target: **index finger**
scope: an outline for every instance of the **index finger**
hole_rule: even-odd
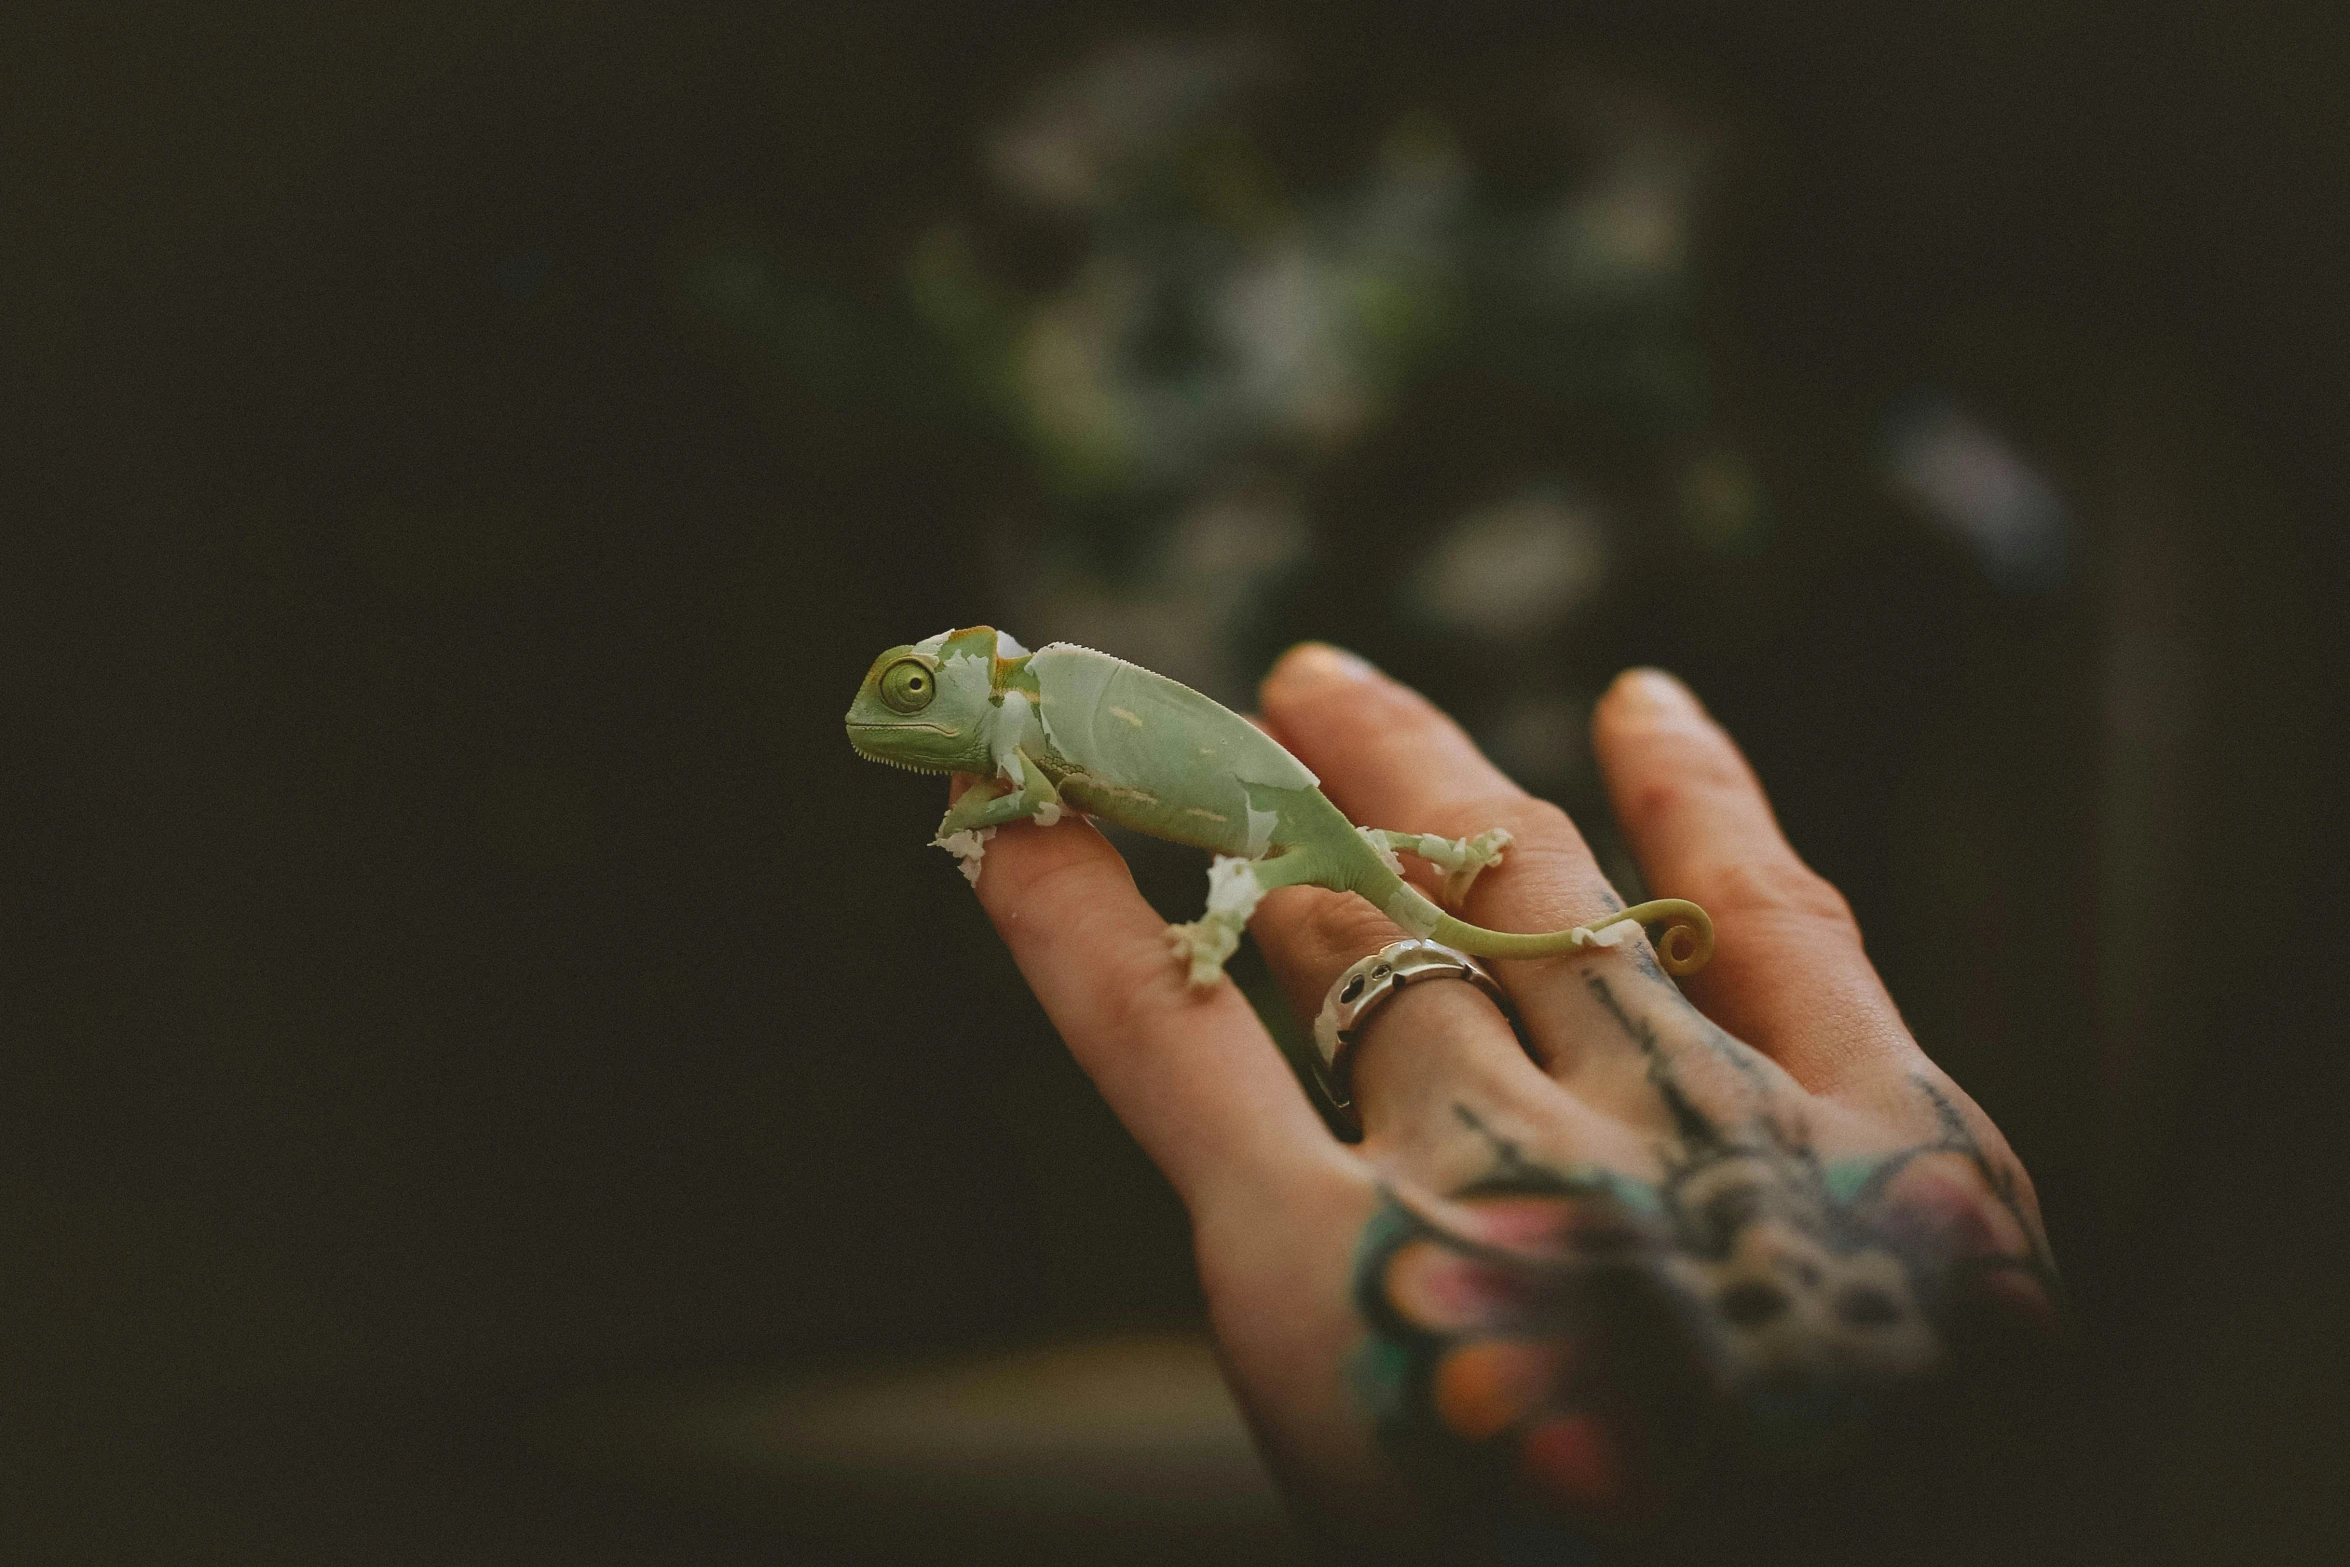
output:
[[[979,899],[1058,1032],[1115,1112],[1194,1210],[1231,1195],[1260,1199],[1342,1159],[1335,1143],[1245,998],[1228,978],[1195,990],[1166,944],[1166,924],[1141,896],[1121,855],[1080,815],[1046,828],[1023,822],[1003,828],[986,848],[977,885]]]

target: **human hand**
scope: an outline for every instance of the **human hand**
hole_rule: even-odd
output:
[[[1742,755],[1676,680],[1633,670],[1598,705],[1594,741],[1615,809],[1652,890],[1703,904],[1718,932],[1712,965],[1677,989],[1644,944],[1494,967],[1520,1016],[1524,1042],[1473,986],[1422,982],[1375,1012],[1352,1057],[1362,1142],[1335,1141],[1237,989],[1191,990],[1118,854],[1086,824],[1007,828],[990,852],[980,897],[1069,1048],[1184,1198],[1226,1374],[1310,1530],[1361,1555],[1605,1545],[1634,1556],[1760,1555],[1760,1528],[1799,1555],[1821,1543],[1804,1533],[1939,1460],[1917,1458],[1970,1384],[2027,1359],[2054,1329],[2056,1284],[2030,1183],[1994,1126],[1913,1041],[1872,968],[1843,898],[1794,855]],[[1353,819],[1455,837],[1506,826],[1516,838],[1506,864],[1475,884],[1465,917],[1498,930],[1557,930],[1621,906],[1570,819],[1514,786],[1430,703],[1349,655],[1312,644],[1287,654],[1263,684],[1263,720]],[[1251,926],[1301,1018],[1310,1018],[1343,968],[1402,934],[1362,899],[1311,887],[1271,892]]]

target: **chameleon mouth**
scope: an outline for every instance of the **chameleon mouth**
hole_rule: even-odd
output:
[[[952,732],[934,724],[850,724],[848,737],[853,750],[863,759],[918,774],[939,775],[951,772],[949,767],[918,764],[872,750],[860,742],[855,731],[859,729],[887,731],[905,729],[922,729],[944,734]]]

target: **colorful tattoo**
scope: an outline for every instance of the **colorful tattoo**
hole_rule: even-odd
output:
[[[1577,1540],[1638,1537],[1691,1494],[1720,1495],[1724,1476],[1818,1474],[1866,1442],[1884,1410],[1931,1387],[1974,1340],[2046,1337],[2056,1322],[2057,1281],[2044,1246],[2016,1200],[2015,1171],[1990,1161],[1947,1096],[1922,1078],[1916,1083],[1940,1130],[1934,1139],[1868,1159],[1823,1163],[1743,1046],[1716,1031],[1699,1042],[1747,1071],[1746,1105],[1732,1121],[1706,1114],[1684,1089],[1651,1023],[1626,1010],[1602,975],[1589,987],[1642,1055],[1671,1127],[1655,1182],[1597,1168],[1556,1169],[1530,1157],[1466,1104],[1455,1113],[1492,1148],[1491,1170],[1450,1197],[1390,1188],[1361,1245],[1355,1290],[1370,1333],[1357,1368],[1387,1446],[1439,1494],[1475,1503],[1478,1516],[1538,1529],[1568,1524]]]

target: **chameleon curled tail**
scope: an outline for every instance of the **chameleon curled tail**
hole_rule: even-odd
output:
[[[1377,864],[1365,865],[1358,857],[1344,880],[1409,934],[1428,938],[1478,957],[1528,959],[1616,946],[1647,925],[1663,925],[1655,949],[1665,970],[1678,976],[1694,973],[1709,961],[1715,943],[1712,923],[1704,908],[1690,901],[1672,898],[1650,900],[1575,927],[1540,933],[1516,933],[1493,930],[1457,919],[1402,878],[1395,852],[1413,853],[1446,872],[1444,894],[1457,905],[1482,870],[1499,865],[1512,836],[1499,828],[1465,841],[1356,829]]]
[[[1494,931],[1444,915],[1435,922],[1430,938],[1475,956],[1498,958],[1536,958],[1585,948],[1616,946],[1630,933],[1652,923],[1666,926],[1655,942],[1659,961],[1669,973],[1686,976],[1704,967],[1713,951],[1714,935],[1710,919],[1700,906],[1683,899],[1655,899],[1635,905],[1583,926],[1535,935]]]
[[[1694,975],[1713,955],[1713,921],[1687,897],[1656,897],[1582,926],[1534,935],[1517,935],[1509,930],[1491,930],[1445,914],[1428,937],[1482,959],[1538,959],[1583,947],[1612,947],[1641,926],[1665,926],[1657,941],[1657,959],[1668,975]]]
[[[1714,948],[1713,924],[1703,907],[1684,899],[1653,899],[1574,927],[1538,933],[1501,932],[1452,916],[1401,876],[1399,853],[1412,853],[1445,872],[1445,895],[1457,904],[1484,869],[1499,866],[1512,835],[1499,829],[1461,840],[1358,828],[1347,837],[1257,860],[1218,856],[1211,869],[1208,908],[1201,921],[1168,927],[1170,944],[1177,957],[1188,962],[1193,984],[1211,984],[1238,944],[1240,932],[1266,889],[1277,885],[1314,884],[1355,892],[1374,904],[1409,935],[1428,938],[1480,958],[1532,959],[1618,946],[1647,925],[1662,925],[1655,952],[1668,973],[1687,976],[1705,966]]]

